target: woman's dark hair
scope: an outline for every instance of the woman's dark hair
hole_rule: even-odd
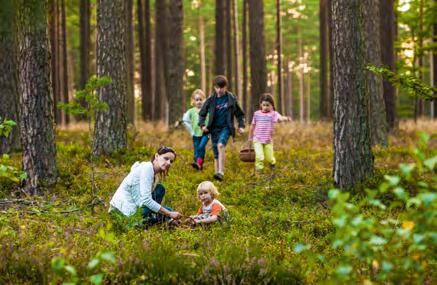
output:
[[[219,75],[215,77],[213,81],[213,86],[217,86],[221,88],[222,88],[228,85],[228,81],[226,77],[223,75]]]
[[[260,104],[264,101],[268,102],[273,106],[273,110],[275,110],[274,100],[272,95],[269,93],[264,93],[262,94],[261,95],[259,100],[259,104]]]
[[[164,146],[162,146],[158,148],[156,152],[151,158],[151,162],[153,162],[155,158],[155,154],[162,155],[166,153],[173,153],[175,157],[175,160],[177,155],[175,151],[176,150],[174,150],[170,147]]]

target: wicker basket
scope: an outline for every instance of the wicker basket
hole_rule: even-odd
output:
[[[241,147],[239,155],[240,156],[240,160],[244,162],[255,162],[255,151],[254,149],[251,141],[246,141]]]

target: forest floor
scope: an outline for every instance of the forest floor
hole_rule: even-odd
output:
[[[330,245],[334,228],[330,219],[330,205],[327,199],[327,192],[333,186],[332,173],[333,148],[332,143],[332,123],[285,123],[277,126],[274,141],[277,166],[273,173],[269,168],[261,173],[255,173],[253,164],[241,162],[238,155],[239,149],[246,136],[237,136],[235,143],[230,140],[226,152],[225,180],[221,182],[214,181],[220,193],[219,199],[229,210],[232,220],[228,225],[192,229],[184,227],[173,229],[157,226],[147,230],[137,229],[121,232],[114,229],[107,211],[110,199],[132,164],[138,160],[149,160],[159,145],[172,146],[177,152],[178,156],[167,177],[162,181],[167,190],[164,203],[187,216],[195,213],[199,206],[196,191],[197,185],[204,180],[213,180],[213,163],[211,143],[208,144],[204,171],[195,171],[190,164],[192,160],[191,137],[181,128],[169,131],[163,125],[141,124],[129,133],[129,146],[127,150],[99,160],[96,167],[97,196],[104,202],[95,204],[93,215],[89,205],[92,199],[91,194],[86,127],[81,124],[57,131],[57,160],[59,179],[57,185],[39,196],[27,197],[11,182],[0,180],[0,200],[9,199],[12,203],[0,204],[0,284],[57,284],[61,282],[85,283],[142,284],[239,284],[268,283],[285,284],[318,283],[328,279],[333,271],[333,263],[305,260],[293,250],[298,243],[309,244],[314,251],[324,255],[328,259],[339,254]],[[424,131],[432,135],[429,147],[437,149],[437,121],[420,120],[416,123],[409,121],[400,122],[399,130],[393,135],[387,148],[375,147],[375,175],[354,191],[359,191],[367,187],[377,187],[385,174],[395,171],[400,163],[410,161],[410,153],[417,140],[416,131]],[[20,166],[20,155],[12,155],[15,165]]]

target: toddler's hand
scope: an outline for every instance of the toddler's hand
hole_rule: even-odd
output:
[[[239,128],[238,131],[241,135],[242,134],[245,132],[244,128]]]
[[[202,126],[201,129],[204,133],[208,132],[209,131],[207,127],[206,126]]]

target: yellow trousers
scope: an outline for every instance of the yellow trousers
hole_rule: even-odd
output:
[[[257,170],[260,170],[264,168],[264,160],[268,160],[266,161],[270,163],[270,165],[275,165],[276,161],[274,155],[273,149],[273,145],[272,143],[268,144],[259,143],[254,141],[253,143],[256,156],[255,166]]]

